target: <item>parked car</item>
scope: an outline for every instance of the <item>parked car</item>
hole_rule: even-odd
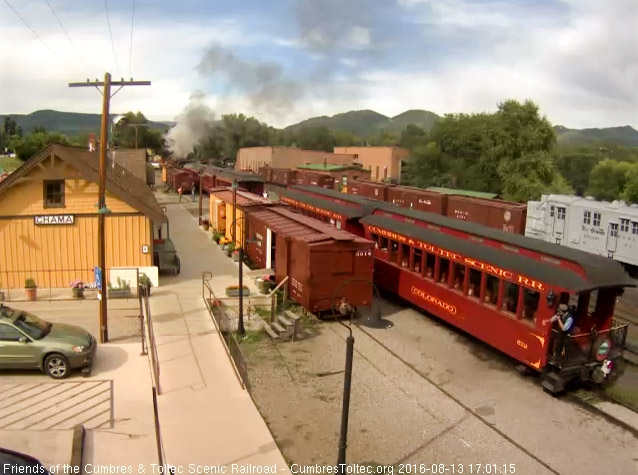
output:
[[[24,473],[33,474],[48,475],[49,473],[42,464],[42,463],[33,457],[6,449],[0,447],[0,465],[3,469],[2,473],[13,474]]]
[[[21,369],[36,368],[40,369],[54,379],[61,379],[67,377],[72,369],[82,368],[89,371],[92,365],[97,344],[95,339],[82,328],[71,325],[47,322],[25,311],[8,307],[0,304],[0,369]]]

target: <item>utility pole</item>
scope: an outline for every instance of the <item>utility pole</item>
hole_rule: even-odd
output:
[[[105,198],[106,178],[106,164],[108,140],[108,130],[110,99],[125,86],[151,85],[151,81],[124,81],[111,81],[111,75],[107,71],[103,82],[97,80],[92,82],[88,80],[81,83],[69,83],[69,87],[95,87],[103,96],[103,107],[101,125],[101,138],[99,154],[99,187],[98,214],[98,231],[99,267],[101,274],[101,287],[98,295],[100,302],[99,322],[100,326],[100,343],[108,343],[107,294],[106,255],[105,232],[105,214],[111,213],[106,206]],[[111,96],[111,86],[121,86],[114,92]],[[103,86],[103,92],[98,88]]]

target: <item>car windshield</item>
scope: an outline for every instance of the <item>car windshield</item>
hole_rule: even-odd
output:
[[[14,321],[14,325],[35,340],[39,340],[48,334],[51,328],[52,324],[44,321],[32,315],[25,312],[21,312]]]

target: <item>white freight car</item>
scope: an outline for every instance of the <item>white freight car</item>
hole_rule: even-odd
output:
[[[638,266],[638,204],[629,206],[621,201],[608,202],[596,200],[590,197],[584,198],[566,195],[542,195],[541,201],[529,201],[528,206],[525,235],[603,256],[609,257],[631,266]]]

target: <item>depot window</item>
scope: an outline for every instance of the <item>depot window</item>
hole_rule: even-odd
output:
[[[524,289],[522,318],[530,322],[534,322],[539,305],[540,299],[540,293],[538,292],[527,289]]]
[[[64,207],[65,202],[64,197],[65,199],[64,193],[65,185],[64,180],[53,180],[51,181],[44,181],[44,207],[47,208]]]
[[[516,315],[517,314],[519,293],[520,289],[519,286],[510,282],[506,282],[504,288],[502,308],[501,308],[504,312]]]
[[[435,269],[436,256],[434,254],[430,253],[426,253],[425,266],[425,277],[431,279],[433,278]]]
[[[438,275],[436,281],[442,284],[447,285],[449,273],[450,265],[450,260],[443,258],[439,258],[439,270]]]

